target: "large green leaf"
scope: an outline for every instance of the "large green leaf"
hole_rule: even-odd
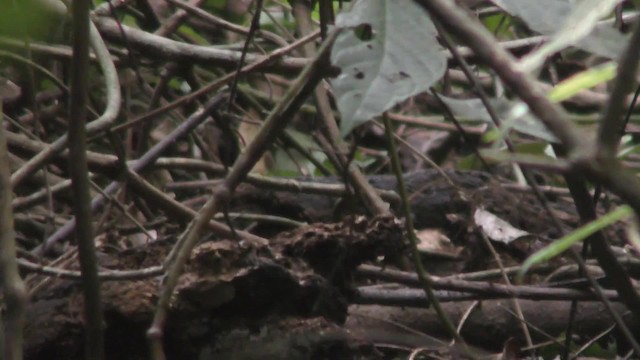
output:
[[[598,18],[618,1],[614,0],[584,0],[577,2],[573,0],[491,0],[497,5],[513,16],[517,16],[525,22],[531,30],[538,32],[544,35],[553,35],[553,42],[557,45],[572,45],[582,49],[607,58],[616,58],[623,50],[628,38],[609,25],[595,22]]]
[[[341,68],[341,74],[332,82],[337,100],[337,104],[342,117],[341,131],[344,136],[355,127],[382,113],[394,105],[416,94],[426,90],[443,76],[446,66],[446,58],[436,39],[436,30],[427,14],[411,0],[359,0],[349,12],[338,14],[336,25],[341,28],[346,28],[335,41],[331,56],[332,63]]]
[[[532,72],[536,71],[543,65],[547,58],[569,46],[581,43],[596,27],[600,19],[609,15],[621,0],[583,0],[574,7],[570,13],[547,43],[538,49],[532,52],[523,58],[520,63],[521,69],[525,71]]]

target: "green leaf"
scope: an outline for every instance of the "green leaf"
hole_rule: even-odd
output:
[[[497,129],[493,128],[493,129],[488,130],[484,133],[483,133],[481,138],[483,144],[490,144],[495,142],[501,140],[503,135],[502,132]]]
[[[538,155],[546,156],[545,151],[548,145],[548,142],[523,142],[514,144],[514,148],[516,153],[521,154]]]
[[[455,164],[455,169],[466,170],[480,170],[485,169],[485,165],[476,154],[472,154],[462,157],[458,157]],[[486,159],[481,159],[484,160]]]
[[[638,154],[640,151],[640,145],[634,145],[630,146],[627,146],[621,147],[618,153],[617,157],[620,159],[626,159],[629,155],[634,154]]]
[[[592,9],[588,6],[581,6],[584,1],[564,0],[492,0],[495,4],[510,14],[523,20],[530,29],[544,35],[551,35],[573,31],[570,26],[581,26],[580,19]],[[610,59],[617,58],[622,52],[628,42],[629,37],[620,33],[609,24],[596,24],[590,23],[591,30],[588,36],[570,41],[576,43],[570,44],[581,49]],[[587,0],[590,2],[583,5],[597,4],[598,0]],[[596,10],[595,15],[600,14]],[[609,2],[610,0],[601,2]],[[570,36],[572,34],[564,34]]]
[[[316,2],[313,10],[311,16],[314,21],[320,21],[320,12],[319,10],[320,6],[320,2]],[[340,2],[333,1],[332,4],[334,13],[338,13],[341,5]]]
[[[509,38],[512,34],[509,28],[512,22],[512,17],[504,13],[498,13],[498,14],[487,16],[482,18],[482,22],[489,31],[493,33],[496,37],[500,39],[505,38]]]
[[[479,151],[483,159],[490,163],[502,164],[507,163],[526,164],[537,167],[550,168],[566,169],[570,168],[570,164],[565,159],[557,159],[550,157],[547,155],[539,155],[523,153],[513,153],[505,149],[483,149]]]
[[[6,1],[0,2],[0,36],[21,37],[28,33],[32,40],[47,41],[51,41],[56,32],[65,23],[68,12],[66,4],[59,0],[52,0],[48,1],[40,0],[23,0],[21,1]]]
[[[557,141],[556,137],[528,111],[527,105],[520,101],[513,101],[503,98],[493,98],[489,100],[498,116],[502,121],[501,131],[497,139],[493,133],[489,138],[496,140],[505,135],[512,129],[525,134],[551,142]],[[442,100],[456,117],[460,117],[468,119],[474,119],[493,124],[491,117],[480,99],[456,99],[440,95]]]
[[[574,244],[585,239],[594,233],[616,222],[627,218],[633,215],[634,213],[630,206],[625,205],[619,207],[605,215],[581,227],[561,238],[557,240],[530,256],[523,264],[518,274],[518,280],[521,281],[526,272],[533,266],[549,260],[559,255],[568,249]]]
[[[191,26],[186,25],[182,24],[184,25],[180,26],[179,31],[183,32],[191,38],[195,40],[197,45],[205,46],[209,46],[211,45],[199,32],[194,30]]]
[[[548,94],[549,99],[556,102],[560,102],[570,98],[579,92],[583,90],[591,88],[595,86],[613,79],[616,75],[617,65],[615,62],[609,62],[589,69],[572,76],[564,80],[552,89]]]
[[[592,32],[601,18],[609,15],[621,0],[583,0],[574,6],[568,16],[562,21],[562,25],[558,28],[548,42],[536,50],[528,54],[521,60],[519,65],[523,71],[530,72],[537,71],[549,57],[567,47],[578,43]]]
[[[446,68],[446,58],[436,39],[436,30],[426,12],[411,0],[358,0],[349,12],[339,14],[336,21],[337,27],[345,29],[337,38],[332,50],[331,59],[332,63],[341,69],[341,74],[332,82],[341,116],[341,132],[343,136],[349,133],[352,129],[378,115],[411,96],[426,90],[442,77]]]
[[[281,176],[299,176],[301,170],[306,174],[314,174],[316,171],[316,166],[303,155],[293,149],[285,150],[279,147],[273,153],[274,163],[270,173],[275,174]],[[286,130],[287,134],[293,138],[304,148],[309,149],[310,153],[317,161],[322,162],[326,160],[326,156],[323,152],[310,150],[318,148],[318,146],[314,139],[310,135],[294,130]]]

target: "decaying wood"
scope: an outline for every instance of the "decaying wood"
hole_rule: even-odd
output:
[[[197,358],[213,351],[222,351],[232,358],[233,347],[227,342],[239,333],[253,334],[270,329],[277,331],[279,324],[287,319],[299,329],[302,338],[291,337],[294,343],[306,338],[300,346],[309,347],[302,354],[322,352],[326,344],[340,343],[350,350],[354,339],[338,326],[346,320],[348,292],[352,279],[351,272],[360,264],[401,249],[402,224],[392,217],[361,218],[338,224],[316,224],[279,236],[270,247],[256,248],[228,240],[203,242],[193,251],[187,270],[181,277],[172,306],[165,339],[171,358]],[[25,342],[27,359],[37,359],[49,353],[48,359],[74,359],[82,357],[82,300],[78,281],[56,280],[34,295],[28,313]],[[109,358],[131,359],[146,358],[145,332],[154,310],[161,278],[151,278],[144,280],[103,282],[102,289],[105,311],[107,343],[128,339],[133,342],[107,348]],[[124,251],[101,254],[103,266],[116,269],[149,267],[163,262],[173,243],[167,239]],[[287,358],[288,346],[273,347],[275,358]],[[334,329],[334,336],[322,335],[320,329]],[[362,351],[372,351],[372,347],[363,342]]]
[[[375,347],[384,344],[405,348],[426,347],[442,355],[443,351],[454,357],[462,357],[460,348],[451,348],[425,334],[445,335],[430,310],[367,306],[347,306],[354,298],[352,289],[359,284],[354,271],[360,264],[400,258],[406,254],[402,222],[393,217],[343,216],[360,213],[362,208],[347,197],[339,199],[320,195],[260,190],[248,185],[240,190],[234,204],[237,209],[256,210],[295,218],[315,223],[273,236],[269,247],[256,248],[230,240],[206,241],[194,250],[186,272],[181,278],[171,310],[166,336],[167,353],[172,358],[217,358],[234,359],[281,358],[304,359],[331,353],[353,358],[381,358]],[[426,170],[406,175],[414,217],[419,227],[438,227],[470,236],[469,216],[476,207],[486,208],[526,231],[549,234],[544,216],[531,202],[533,198],[506,189],[485,172],[446,171],[454,186],[435,171]],[[26,333],[27,358],[73,359],[81,357],[82,305],[78,283],[70,280],[57,280],[35,294],[28,313]],[[127,359],[147,358],[145,333],[154,309],[162,278],[151,278],[145,280],[104,282],[103,288],[109,357]],[[508,310],[508,301],[482,301],[466,321],[463,334],[480,346],[497,350],[510,338],[520,334],[515,318]],[[173,241],[168,239],[119,252],[104,248],[101,263],[107,269],[136,269],[159,265],[164,261]],[[566,327],[569,302],[521,301],[525,317],[547,333],[558,334]],[[607,328],[612,322],[598,302],[580,303],[576,328],[578,334],[589,335]],[[372,176],[370,181],[378,189],[395,190],[395,176]],[[469,303],[444,303],[445,309],[454,321],[458,322]],[[398,331],[398,324],[417,331],[412,335]],[[337,178],[322,178],[323,183],[339,183]],[[616,304],[616,310],[624,314],[623,305]],[[330,223],[334,217],[342,217],[340,222]]]

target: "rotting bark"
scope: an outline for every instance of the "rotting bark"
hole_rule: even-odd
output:
[[[362,313],[403,324],[418,331],[441,335],[438,321],[429,310],[368,306],[352,306],[348,318],[345,303],[349,296],[348,289],[354,278],[350,273],[359,264],[393,252],[393,245],[401,234],[400,223],[357,217],[343,223],[310,225],[274,238],[271,249],[244,248],[233,241],[205,242],[194,250],[186,273],[182,276],[170,312],[165,341],[169,358],[190,358],[220,353],[226,358],[254,358],[261,350],[273,358],[296,358],[333,351],[337,354],[376,359],[375,345],[395,343],[399,346],[430,346],[434,349],[443,349],[437,341],[418,333],[398,340],[398,332],[378,324],[353,323],[353,315]],[[66,280],[57,280],[36,294],[28,312],[26,335],[27,359],[56,359],[50,354],[60,354],[60,359],[81,358],[81,300],[78,283]],[[107,328],[106,333],[108,356],[123,359],[147,359],[144,334],[154,308],[158,278],[145,280],[109,282],[103,284]],[[463,334],[475,344],[497,349],[510,337],[517,333],[516,321],[499,301],[489,300],[473,312],[463,328]],[[104,267],[117,269],[143,268],[155,265],[168,255],[171,239],[116,253],[102,253],[101,260]],[[521,301],[527,319],[546,331],[556,335],[566,324],[569,302],[553,301]],[[578,313],[578,333],[589,335],[608,327],[611,321],[598,302],[584,302]],[[469,303],[444,304],[449,315],[457,322]],[[617,304],[616,309],[624,314],[624,308]],[[340,326],[347,317],[346,329]]]

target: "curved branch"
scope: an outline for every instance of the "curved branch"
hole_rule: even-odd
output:
[[[236,68],[242,56],[242,52],[188,44],[172,40],[124,25],[120,25],[114,20],[104,17],[95,17],[94,22],[103,35],[116,42],[123,42],[122,32],[126,37],[127,43],[138,51],[144,52],[149,56],[168,61],[186,61],[200,63],[213,64],[230,69]],[[309,59],[288,57],[273,62],[266,68],[270,71],[285,73],[298,72],[309,63]],[[266,56],[261,55],[247,54],[245,62],[250,63],[258,62]]]
[[[91,45],[94,50],[105,77],[105,84],[107,91],[107,105],[102,115],[97,119],[87,125],[87,135],[93,134],[99,131],[108,129],[116,118],[119,112],[121,104],[121,98],[120,85],[117,71],[106,46],[95,26],[91,23],[90,32],[90,37]],[[11,176],[11,184],[13,189],[29,176],[39,169],[55,155],[65,149],[68,143],[68,136],[65,134],[52,143],[49,147],[32,158],[19,169]]]

